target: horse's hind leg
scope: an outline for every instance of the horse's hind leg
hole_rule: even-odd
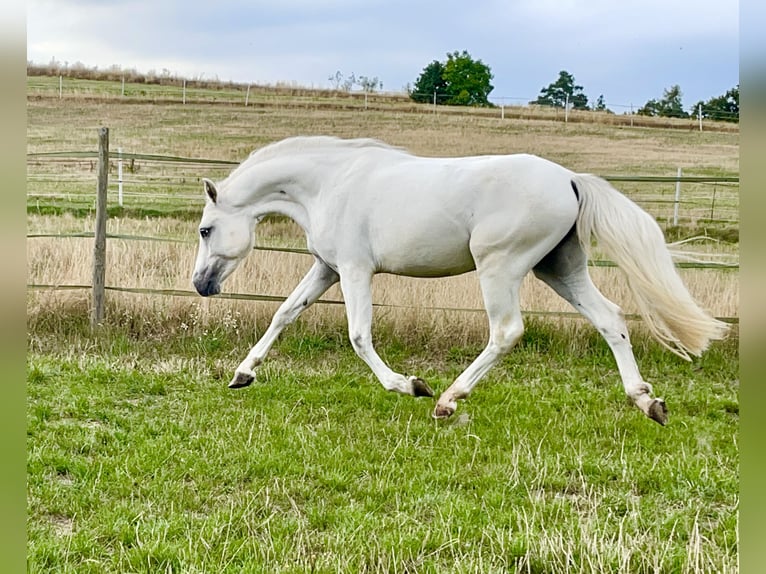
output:
[[[580,246],[576,235],[572,233],[562,243],[542,260],[533,270],[536,276],[545,282],[593,324],[607,342],[615,358],[625,391],[640,410],[657,422],[664,425],[667,420],[667,410],[663,400],[652,398],[652,386],[642,379],[634,357],[625,320],[621,309],[602,295],[592,282],[587,269],[587,257]]]

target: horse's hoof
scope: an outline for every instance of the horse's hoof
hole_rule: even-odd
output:
[[[455,408],[448,406],[441,405],[437,404],[432,415],[433,419],[444,419],[448,418],[454,414]]]
[[[433,391],[425,381],[420,378],[416,377],[410,377],[410,381],[412,386],[413,395],[416,397],[433,397],[434,395]]]
[[[661,399],[654,399],[650,405],[647,413],[650,418],[658,423],[663,426],[666,424],[668,417],[668,411],[665,402]]]
[[[236,389],[246,387],[253,383],[255,379],[254,375],[248,373],[236,372],[233,380],[229,383],[228,388],[232,389]]]

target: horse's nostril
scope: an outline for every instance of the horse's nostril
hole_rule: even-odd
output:
[[[195,276],[192,281],[193,284],[196,290],[201,296],[206,297],[220,293],[220,285],[217,279],[200,277]]]

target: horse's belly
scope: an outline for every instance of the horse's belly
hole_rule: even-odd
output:
[[[380,269],[380,271],[403,276],[426,278],[445,277],[459,275],[474,270],[475,266],[472,259],[466,260],[461,260],[439,261],[429,260],[418,261],[410,260],[401,265],[393,264]]]
[[[454,236],[441,236],[439,241],[392,241],[390,247],[377,253],[377,263],[378,271],[401,275],[416,277],[440,277],[458,275],[475,269],[475,263],[468,247],[468,239]]]

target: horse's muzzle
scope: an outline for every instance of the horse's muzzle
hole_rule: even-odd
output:
[[[192,282],[196,290],[201,296],[205,297],[219,294],[221,290],[220,283],[217,279],[217,277],[203,276],[195,274],[192,280]]]

